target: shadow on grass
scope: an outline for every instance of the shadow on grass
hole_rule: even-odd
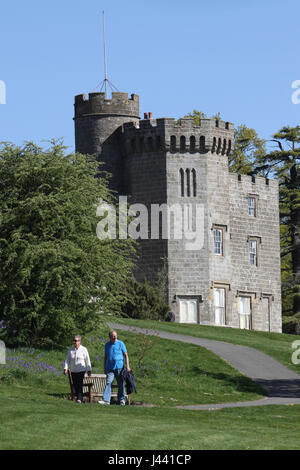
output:
[[[215,380],[220,380],[226,385],[234,387],[236,391],[247,393],[253,393],[265,396],[269,396],[268,395],[267,391],[261,386],[257,383],[253,381],[249,378],[245,376],[233,376],[226,374],[222,373],[218,373],[203,371],[199,366],[194,366],[192,371],[196,374],[212,378]]]
[[[275,379],[271,380],[257,379],[257,381],[260,385],[266,389],[268,393],[267,393],[269,397],[275,397],[296,398],[300,398],[300,379],[289,379],[285,380],[281,379],[282,380]]]
[[[47,395],[52,397],[60,399],[71,400],[70,394],[66,393],[48,393]]]

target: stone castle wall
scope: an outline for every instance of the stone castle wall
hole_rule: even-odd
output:
[[[101,94],[90,95],[87,101],[81,94],[75,101],[76,149],[84,153],[96,153],[99,160],[103,160],[114,175],[113,186],[121,194],[128,195],[128,202],[136,211],[144,209],[139,204],[146,208],[148,220],[148,238],[139,241],[139,258],[136,275],[141,281],[145,277],[153,282],[166,264],[167,269],[168,301],[176,316],[176,321],[181,321],[180,302],[186,299],[194,299],[197,303],[197,323],[215,324],[216,319],[214,289],[221,288],[226,294],[226,325],[240,328],[239,298],[246,297],[250,299],[252,313],[251,328],[266,331],[281,331],[281,303],[278,186],[277,181],[232,174],[228,170],[228,156],[232,152],[234,143],[234,127],[232,123],[213,119],[202,119],[199,125],[195,125],[193,119],[182,119],[178,125],[172,118],[138,120],[138,96],[122,94],[113,94],[111,103],[106,102]],[[251,265],[249,261],[249,239],[257,242],[257,264]],[[217,227],[222,234],[222,254],[214,253],[214,231]],[[248,197],[254,198],[256,206],[255,216],[248,215]],[[161,225],[155,232],[154,221]],[[166,209],[171,209],[169,218]],[[182,236],[177,236],[180,227]]]

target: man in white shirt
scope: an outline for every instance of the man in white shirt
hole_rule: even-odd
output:
[[[83,398],[83,379],[86,371],[90,377],[91,373],[91,364],[88,351],[85,347],[81,345],[81,335],[76,335],[73,340],[74,346],[69,349],[65,362],[64,369],[64,374],[67,375],[69,369],[71,373],[72,379],[76,394],[77,398],[77,403],[81,403]]]

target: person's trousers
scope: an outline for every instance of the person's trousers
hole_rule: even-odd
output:
[[[111,397],[111,387],[114,379],[115,377],[117,382],[118,388],[118,400],[121,404],[121,402],[125,402],[125,383],[122,374],[122,369],[116,369],[111,371],[107,371],[106,382],[106,386],[103,395],[103,401],[110,403]]]
[[[86,372],[79,372],[77,373],[71,372],[72,379],[75,390],[76,396],[77,396],[77,400],[81,400],[82,402],[83,396],[83,380],[85,373]]]

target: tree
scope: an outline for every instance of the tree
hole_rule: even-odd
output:
[[[159,287],[153,286],[146,280],[143,282],[139,282],[132,277],[126,283],[126,297],[127,299],[123,309],[123,313],[125,317],[142,319],[165,320],[170,307],[166,302],[165,297]]]
[[[199,126],[201,122],[201,119],[207,119],[207,118],[206,114],[198,110],[194,109],[192,113],[191,112],[184,116],[184,118],[193,118],[194,122],[194,124]],[[221,118],[219,111],[218,113],[211,117],[211,119],[213,119],[220,120]],[[180,123],[182,118],[180,118],[179,120],[178,118],[177,124],[179,124]]]
[[[285,271],[289,269],[289,264],[291,265],[292,271],[290,278],[291,282],[290,288],[291,288],[293,300],[293,315],[300,315],[300,190],[300,175],[299,170],[300,148],[300,126],[292,128],[287,126],[282,128],[274,135],[272,140],[276,145],[276,149],[261,157],[257,170],[266,172],[279,179],[280,191],[279,195],[280,199],[280,208],[282,243],[282,250],[281,255],[284,262]],[[290,282],[288,276],[286,281]]]
[[[133,249],[132,240],[100,240],[96,235],[96,208],[100,198],[113,202],[105,179],[93,177],[97,170],[97,163],[88,161],[85,156],[78,154],[65,154],[65,147],[53,141],[49,149],[44,150],[30,142],[21,148],[10,144],[2,144],[0,152],[0,320],[5,322],[5,334],[8,342],[38,346],[54,343],[64,344],[73,334],[87,331],[100,321],[100,313],[120,311],[124,301],[123,285],[131,270]]]
[[[244,125],[240,125],[235,130],[234,135],[235,143],[233,151],[229,158],[229,168],[231,172],[241,174],[252,174],[257,163],[266,153],[266,141],[260,138],[255,130]],[[264,176],[262,170],[258,175]]]

